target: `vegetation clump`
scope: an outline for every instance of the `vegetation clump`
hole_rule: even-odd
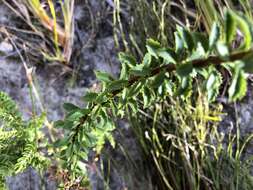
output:
[[[252,138],[252,134],[242,139],[237,125],[236,134],[227,134],[228,141],[224,141],[224,137],[218,130],[219,123],[222,119],[222,107],[217,100],[223,83],[224,73],[229,73],[229,86],[225,91],[230,103],[241,99],[246,95],[248,77],[253,71],[253,21],[241,14],[230,10],[224,10],[224,22],[217,19],[210,28],[209,17],[205,27],[210,29],[209,34],[193,31],[186,27],[176,25],[173,32],[174,40],[172,48],[151,38],[146,41],[146,50],[141,61],[126,53],[120,53],[121,71],[118,79],[107,73],[99,71],[95,72],[96,77],[101,83],[101,92],[90,91],[82,98],[87,105],[83,107],[69,103],[63,105],[66,112],[65,119],[54,122],[54,129],[57,131],[52,142],[46,140],[40,129],[45,119],[45,115],[37,117],[34,112],[31,121],[23,121],[13,101],[5,93],[0,93],[0,172],[1,184],[4,184],[4,177],[23,170],[30,166],[42,171],[48,167],[49,162],[56,164],[60,171],[66,171],[68,181],[61,181],[60,187],[67,189],[85,187],[89,188],[87,168],[90,164],[89,155],[90,151],[96,152],[96,159],[102,154],[105,143],[109,142],[113,147],[117,147],[117,143],[113,137],[113,132],[117,127],[118,120],[126,119],[129,123],[141,148],[140,153],[147,162],[147,175],[151,176],[151,188],[156,189],[202,189],[253,189],[253,179],[250,173],[252,166],[252,160],[243,156],[244,152]],[[56,25],[53,4],[49,1],[50,8],[54,23],[51,29],[54,34],[54,40],[60,39]],[[119,22],[119,12],[114,12],[115,19]],[[36,3],[28,5],[38,11]],[[44,20],[40,17],[43,12],[35,12],[38,18]],[[161,10],[163,14],[168,1]],[[242,40],[238,41],[238,35],[243,36]],[[119,1],[115,0],[115,5],[119,5]],[[166,35],[162,29],[160,35]],[[204,5],[199,2],[199,8]],[[59,135],[61,131],[65,135]]]
[[[43,138],[43,134],[38,130],[42,127],[44,120],[44,116],[36,117],[28,121],[22,120],[21,114],[18,110],[15,103],[4,93],[0,92],[0,153],[1,151],[0,160],[0,187],[3,188],[5,180],[4,177],[19,173],[19,172],[23,171],[29,167],[34,167],[39,171],[43,169],[48,166],[49,162],[48,158],[45,157],[45,155],[41,154],[38,149],[40,145],[39,141]]]

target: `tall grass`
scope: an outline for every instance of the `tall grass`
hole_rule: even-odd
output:
[[[58,61],[66,64],[70,61],[72,50],[74,34],[74,24],[73,20],[74,6],[74,0],[70,0],[60,1],[60,10],[56,10],[55,2],[51,0],[47,0],[45,5],[38,0],[13,0],[9,1],[3,0],[3,1],[11,10],[15,12],[18,17],[27,25],[22,28],[16,28],[5,26],[12,36],[16,36],[19,42],[22,41],[22,44],[26,44],[34,54],[35,56],[39,56],[39,54],[43,54],[44,58],[50,61]]]
[[[192,30],[196,30],[210,33],[213,22],[216,21],[221,24],[224,16],[223,13],[224,7],[235,10],[240,10],[250,19],[252,19],[252,3],[248,0],[241,0],[237,1],[227,0],[195,0],[191,1],[187,0],[155,0],[151,1],[147,0],[114,0],[114,15],[113,20],[115,41],[117,46],[122,48],[126,51],[139,56],[142,57],[145,50],[145,42],[147,38],[153,38],[159,40],[163,46],[172,46],[174,35],[176,25],[186,26]]]
[[[129,111],[129,120],[134,128],[136,138],[139,142],[142,149],[143,158],[147,163],[151,172],[152,186],[156,189],[176,189],[180,190],[197,189],[238,189],[244,189],[249,190],[253,188],[253,179],[250,173],[253,165],[252,158],[245,158],[244,153],[246,146],[252,139],[252,135],[245,138],[241,137],[237,126],[237,133],[228,135],[224,138],[218,127],[221,120],[221,105],[209,105],[204,95],[199,94],[195,101],[190,100],[184,101],[177,99],[168,98],[168,100],[162,103],[145,110],[139,110],[142,115],[133,115]],[[224,7],[235,10],[241,10],[248,18],[252,20],[252,5],[249,0],[241,0],[237,1],[227,0],[199,0],[189,1],[183,0],[179,1],[173,0],[131,0],[127,1],[121,0],[114,0],[115,7],[114,12],[114,32],[116,44],[120,46],[122,41],[122,46],[125,50],[141,57],[145,51],[145,42],[148,37],[158,39],[165,46],[170,46],[174,35],[173,35],[176,25],[183,25],[194,30],[210,33],[214,21],[219,22],[222,26]]]
[[[145,114],[137,116],[133,115],[129,112],[130,117],[129,119],[134,127],[136,136],[140,144],[145,155],[143,159],[147,161],[148,165],[153,177],[153,184],[155,188],[160,190],[167,189],[180,190],[231,189],[244,189],[249,190],[253,188],[253,179],[249,172],[253,165],[251,161],[243,157],[243,153],[246,146],[252,139],[253,135],[249,136],[246,140],[242,141],[239,133],[234,135],[230,134],[226,145],[224,138],[218,130],[219,122],[221,119],[221,105],[209,105],[203,95],[199,95],[196,101],[189,100],[183,101],[179,99],[174,99],[170,98],[162,103],[143,111]]]
[[[147,0],[132,0],[128,1],[120,0],[114,0],[115,7],[114,12],[114,33],[116,44],[119,47],[121,41],[123,42],[123,46],[126,51],[130,51],[135,53],[140,56],[142,56],[145,49],[145,42],[148,37],[159,39],[163,45],[168,45],[169,42],[172,41],[173,32],[172,31],[173,27],[171,25],[173,19],[167,16],[171,13],[170,6],[170,0],[165,0],[159,1],[157,0],[150,2]],[[124,24],[128,22],[128,25]],[[169,37],[169,39],[166,38]]]

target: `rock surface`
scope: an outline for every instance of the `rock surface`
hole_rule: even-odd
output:
[[[99,70],[108,72],[117,75],[119,71],[119,64],[114,46],[114,42],[112,32],[109,36],[107,30],[112,31],[106,28],[102,34],[92,34],[87,22],[90,18],[90,13],[83,1],[77,1],[75,15],[75,19],[78,30],[78,34],[82,41],[82,45],[84,46],[77,61],[74,57],[74,69],[71,71],[66,71],[62,65],[53,65],[55,64],[42,65],[28,62],[28,66],[33,68],[34,81],[44,108],[45,108],[49,121],[55,121],[63,118],[64,114],[62,106],[64,102],[70,102],[79,105],[84,105],[82,98],[87,90],[95,81],[94,70]],[[23,65],[10,42],[0,36],[0,91],[3,91],[10,95],[17,103],[25,119],[29,119],[31,115],[32,105],[26,73]],[[52,190],[56,190],[56,183],[48,178],[41,178],[31,167],[27,171],[14,177],[7,177],[7,185],[10,190],[25,190],[23,189],[34,190],[41,189]],[[5,25],[9,25],[14,16],[6,6],[0,3],[0,24]],[[104,3],[99,3],[96,1],[90,1],[91,13],[96,14],[102,14]],[[14,58],[9,59],[9,55],[14,55]],[[99,22],[104,22],[102,16],[100,15],[101,19]],[[37,110],[40,111],[39,105],[36,104]],[[80,49],[77,44],[75,48]]]

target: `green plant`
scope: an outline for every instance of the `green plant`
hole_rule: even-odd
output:
[[[140,63],[128,54],[120,53],[119,56],[122,66],[119,80],[104,72],[96,72],[96,78],[102,82],[101,92],[88,92],[84,97],[84,101],[88,104],[84,107],[79,107],[70,103],[65,103],[66,116],[64,120],[55,122],[55,128],[62,130],[65,135],[59,137],[53,144],[46,147],[54,149],[53,160],[57,161],[58,167],[68,171],[72,182],[87,175],[86,168],[89,163],[88,155],[91,150],[95,151],[98,156],[101,152],[104,144],[108,139],[111,145],[116,146],[112,133],[116,126],[116,121],[120,118],[127,118],[131,122],[137,138],[140,142],[144,154],[150,162],[155,177],[159,177],[159,181],[153,182],[155,187],[162,189],[223,189],[227,184],[227,179],[232,180],[231,189],[252,189],[252,178],[248,171],[252,164],[241,159],[247,143],[252,139],[251,135],[243,144],[239,144],[240,136],[230,139],[228,148],[223,147],[221,136],[215,128],[218,123],[221,110],[215,108],[215,102],[222,84],[222,72],[227,72],[231,77],[231,83],[227,91],[229,102],[240,100],[247,92],[247,73],[253,73],[253,53],[252,49],[253,35],[252,21],[240,14],[230,11],[226,11],[224,28],[215,23],[213,24],[209,38],[205,33],[191,32],[186,28],[177,25],[175,35],[175,46],[171,48],[166,48],[158,42],[148,38],[146,46],[147,52]],[[33,155],[37,155],[38,140],[39,136],[33,137],[34,146],[26,146],[33,151]],[[28,156],[22,156],[18,155],[16,160],[22,158],[22,170],[30,163]],[[225,167],[236,173],[230,175],[219,171],[219,167]],[[239,42],[236,38],[238,34],[243,34],[244,39]],[[30,155],[24,147],[20,154]],[[16,144],[10,139],[9,147]],[[11,124],[10,129],[15,129],[15,125]],[[236,150],[232,148],[235,143],[237,145]],[[32,120],[37,127],[37,122]],[[31,134],[37,134],[37,130]]]
[[[25,44],[32,53],[31,54],[37,57],[42,54],[45,59],[51,61],[58,61],[65,64],[68,64],[70,60],[72,51],[74,30],[73,16],[74,6],[74,0],[59,1],[60,5],[60,9],[56,8],[55,1],[50,0],[46,0],[48,11],[40,0],[18,0],[6,1],[2,1],[26,24],[26,28],[14,28],[9,26],[5,26],[9,33],[13,36],[17,36],[19,40],[17,43],[21,41],[21,49]],[[34,36],[31,39],[29,35]]]
[[[103,84],[101,93],[90,92],[85,95],[84,99],[87,103],[86,107],[82,108],[69,104],[65,105],[67,116],[65,120],[57,122],[55,126],[67,129],[66,137],[57,143],[61,148],[62,159],[68,162],[70,169],[77,168],[79,161],[87,158],[88,151],[87,147],[100,147],[100,140],[111,139],[111,133],[116,119],[131,116],[129,120],[133,121],[133,115],[137,115],[142,110],[148,110],[152,106],[153,129],[141,138],[150,138],[155,151],[151,153],[158,170],[159,170],[166,188],[173,189],[189,188],[194,189],[209,188],[213,183],[214,178],[208,179],[209,175],[205,168],[208,162],[214,162],[220,150],[213,155],[208,155],[207,147],[220,148],[210,144],[215,136],[210,137],[206,133],[210,130],[206,125],[216,119],[216,115],[203,114],[206,110],[204,103],[197,101],[198,97],[207,97],[208,102],[213,102],[218,95],[222,79],[220,68],[230,73],[232,78],[228,92],[229,101],[235,101],[242,98],[246,94],[247,86],[247,73],[252,73],[252,41],[253,37],[251,21],[241,15],[230,11],[226,11],[225,20],[225,28],[223,29],[216,24],[213,25],[209,39],[203,33],[191,32],[184,28],[178,26],[175,35],[175,48],[164,48],[156,41],[149,39],[146,46],[148,51],[145,55],[141,63],[137,63],[135,59],[131,56],[121,53],[119,57],[122,67],[119,79],[115,79],[107,73],[96,72],[97,77]],[[159,120],[159,115],[167,120],[174,115],[175,123],[179,122],[181,128],[172,133],[171,139],[163,141],[170,144],[174,144],[175,152],[182,151],[181,160],[183,166],[182,175],[179,171],[178,178],[183,175],[183,179],[177,179],[172,185],[164,175],[165,171],[160,168],[159,152],[163,152],[161,143],[164,133],[155,127],[159,124],[165,128],[167,123]],[[242,42],[235,47],[234,43],[238,30],[245,36]],[[170,106],[174,107],[176,111],[165,113]],[[172,161],[178,159],[172,153]],[[222,188],[224,184],[218,184],[217,189]],[[189,117],[196,115],[193,121]],[[194,126],[194,130],[188,129]],[[202,103],[199,108],[198,103]]]
[[[252,175],[249,173],[252,166],[251,158],[244,158],[238,154],[244,151],[245,146],[235,143],[236,139],[242,140],[239,135],[233,135],[233,139],[228,139],[229,145],[226,149],[224,138],[218,131],[218,125],[221,120],[220,116],[221,106],[214,104],[210,107],[204,95],[194,95],[198,99],[193,101],[191,97],[184,101],[179,98],[169,98],[153,106],[150,106],[142,111],[139,115],[128,112],[129,118],[145,155],[144,159],[148,164],[152,176],[156,176],[152,183],[157,189],[225,189],[229,186],[229,189],[251,189],[253,186]],[[249,140],[253,140],[251,134],[245,142],[246,145]]]
[[[26,170],[30,166],[36,168],[40,171],[48,166],[49,161],[38,149],[43,147],[39,145],[39,141],[41,141],[43,137],[42,133],[39,130],[42,126],[44,120],[44,116],[34,118],[29,121],[22,121],[21,114],[18,110],[14,102],[4,93],[0,92],[0,188],[4,186],[5,179],[4,177],[12,175],[20,172]]]
[[[173,46],[173,33],[176,29],[176,25],[185,26],[192,30],[199,31],[203,31],[210,33],[213,21],[222,22],[222,10],[224,3],[218,0],[214,2],[209,0],[205,1],[201,1],[197,0],[193,1],[183,0],[179,1],[167,0],[156,0],[151,2],[146,0],[132,0],[128,1],[120,0],[114,0],[114,32],[115,40],[117,47],[122,41],[125,51],[130,52],[135,55],[136,54],[142,58],[145,51],[145,43],[142,43],[148,38],[157,39],[164,46]],[[230,1],[230,4],[225,3],[229,9],[233,5]]]
[[[164,46],[173,46],[173,33],[176,29],[176,25],[185,26],[190,30],[197,31],[206,32],[210,34],[213,22],[216,21],[219,25],[223,25],[224,15],[223,7],[233,10],[242,10],[245,15],[248,19],[252,20],[252,7],[249,0],[241,0],[237,1],[227,0],[218,0],[214,1],[210,0],[196,0],[192,1],[184,0],[155,0],[151,2],[146,0],[131,0],[127,1],[123,0],[114,0],[114,7],[113,22],[115,43],[118,47],[122,44],[125,51],[134,55],[138,58],[143,56],[145,52],[145,43],[142,43],[148,38],[157,39]]]
[[[113,16],[114,30],[114,35],[116,46],[120,46],[120,42],[124,43],[123,44],[123,48],[127,51],[142,57],[145,50],[145,43],[142,43],[148,38],[153,38],[159,40],[162,44],[164,46],[172,45],[173,37],[173,32],[175,29],[177,23],[183,25],[188,21],[178,15],[186,15],[194,18],[194,14],[186,9],[182,4],[178,2],[174,2],[170,0],[157,0],[150,2],[146,0],[132,0],[128,1],[120,0],[114,0],[114,12]],[[176,9],[173,15],[172,9]]]

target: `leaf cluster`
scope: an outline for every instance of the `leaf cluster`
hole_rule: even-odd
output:
[[[56,145],[60,150],[60,158],[72,169],[77,169],[80,162],[86,162],[87,156],[90,149],[97,148],[98,154],[101,149],[101,145],[108,139],[113,145],[112,132],[115,127],[115,123],[117,119],[126,117],[129,113],[134,114],[139,114],[141,110],[158,104],[169,97],[186,99],[190,97],[194,98],[194,94],[199,88],[202,93],[206,94],[210,102],[215,101],[219,93],[220,87],[222,83],[222,78],[221,70],[228,72],[231,77],[231,82],[228,91],[228,100],[235,101],[240,99],[246,94],[247,86],[247,73],[251,73],[253,68],[252,63],[253,54],[252,49],[252,41],[253,37],[252,28],[252,23],[242,15],[231,11],[226,11],[224,26],[223,28],[214,22],[210,36],[201,33],[189,31],[188,28],[178,27],[174,34],[175,38],[175,47],[171,48],[163,48],[160,43],[152,39],[148,39],[146,44],[147,52],[139,64],[133,56],[122,53],[118,54],[122,66],[120,75],[117,80],[109,74],[100,71],[96,72],[96,77],[102,84],[102,88],[101,92],[88,92],[84,97],[84,101],[88,104],[84,109],[71,104],[65,104],[66,116],[64,120],[56,122],[56,127],[66,129],[66,133],[64,138],[57,141]],[[238,35],[243,36],[243,40],[238,42]]]
[[[30,121],[26,121],[22,120],[21,114],[12,99],[4,93],[0,91],[0,187],[4,185],[5,177],[18,173],[25,170],[30,166],[41,170],[46,166],[48,162],[46,158],[38,152],[38,138],[36,130],[42,126],[44,120],[44,116],[39,117],[34,119]]]

